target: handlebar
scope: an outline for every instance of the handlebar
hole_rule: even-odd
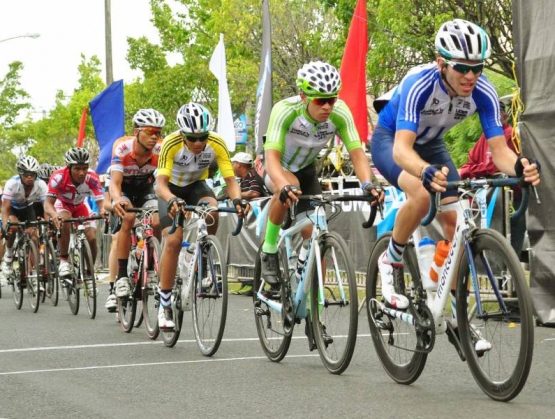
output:
[[[212,212],[216,212],[237,213],[236,207],[209,207],[206,202],[202,202],[197,205],[181,205],[180,207],[181,211],[173,218],[171,227],[167,234],[173,234],[178,226],[182,226],[184,216],[184,212],[192,212],[201,215],[204,213]],[[243,218],[239,216],[236,228],[232,233],[233,236],[237,236],[240,232],[242,228],[243,224]]]
[[[529,189],[530,185],[524,182],[523,178],[515,177],[508,177],[504,178],[489,178],[469,179],[453,181],[448,182],[446,189],[449,190],[462,188],[465,189],[475,190],[483,188],[485,186],[499,187],[510,186],[512,187],[521,185],[522,189],[522,198],[519,206],[511,216],[511,219],[515,219],[521,216],[527,209],[529,200]],[[422,227],[430,224],[435,217],[440,204],[441,194],[442,193],[436,192],[434,193],[430,193],[430,205],[428,213],[421,222]],[[540,204],[536,189],[532,186],[536,195],[536,199]]]
[[[122,217],[118,216],[113,213],[115,216],[114,221],[110,227],[110,223],[106,223],[105,229],[104,233],[107,234],[109,230],[111,235],[115,235],[114,234],[118,233],[121,228],[122,222]],[[132,213],[147,213],[145,212],[157,213],[159,209],[155,208],[129,207],[131,208],[125,208],[125,212]]]

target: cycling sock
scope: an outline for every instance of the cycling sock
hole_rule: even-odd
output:
[[[269,253],[276,254],[278,249],[277,247],[277,243],[281,226],[273,223],[271,220],[268,220],[266,228],[264,243],[262,248],[262,252]]]
[[[127,277],[127,269],[128,259],[118,259],[118,274],[117,278]]]
[[[114,282],[109,282],[110,290],[109,288],[109,292],[111,295],[114,291]]]
[[[167,308],[171,307],[171,289],[169,290],[160,290],[159,294],[160,296],[160,303],[162,308]]]
[[[5,253],[7,257],[12,257],[13,255],[13,248],[6,248],[6,253]]]
[[[402,262],[402,258],[404,250],[407,244],[403,244],[397,243],[392,237],[389,242],[388,248],[387,251],[387,255],[389,262],[394,263],[398,263]]]

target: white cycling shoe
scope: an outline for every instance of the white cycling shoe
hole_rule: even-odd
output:
[[[129,279],[126,277],[120,277],[115,283],[115,296],[119,298],[122,298],[130,296],[131,292],[130,284],[129,283]]]
[[[58,273],[60,277],[63,277],[70,276],[72,272],[71,264],[66,260],[61,260],[58,269]]]
[[[406,309],[409,305],[409,301],[407,297],[401,294],[396,293],[394,287],[394,270],[400,269],[402,274],[402,264],[396,264],[392,265],[387,258],[387,250],[378,258],[378,266],[381,277],[382,290],[382,294],[387,303],[392,307],[398,309]]]
[[[105,308],[109,311],[107,312],[115,312],[117,308],[117,301],[116,296],[112,293],[110,294],[109,294],[105,304]]]

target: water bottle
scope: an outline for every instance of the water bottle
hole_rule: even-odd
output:
[[[181,309],[184,311],[191,311],[190,300],[191,290],[189,278],[189,270],[192,260],[194,249],[195,243],[192,244],[186,240],[183,240],[182,244],[182,248],[179,256],[178,267],[178,272],[179,276],[182,280],[181,293]]]
[[[183,240],[181,245],[181,249],[178,260],[178,275],[183,278],[186,278],[188,275],[188,268],[192,253],[189,252],[189,248],[191,247],[191,243],[187,240]]]
[[[430,269],[435,252],[436,246],[434,240],[429,237],[423,237],[420,241],[418,245],[418,255],[419,259],[418,262],[420,270],[421,278],[424,289],[429,290],[435,290],[437,287],[437,282],[432,281],[430,277]]]
[[[429,275],[432,281],[436,282],[436,287],[440,276],[444,262],[449,252],[451,243],[446,240],[441,240],[437,245],[433,260],[433,262],[430,267],[430,271]]]

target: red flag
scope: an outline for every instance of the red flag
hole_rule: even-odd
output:
[[[85,132],[88,113],[88,108],[84,108],[82,112],[81,121],[80,119],[79,133],[77,139],[77,147],[82,147],[83,145],[86,134]]]
[[[340,70],[342,85],[339,95],[340,98],[346,102],[352,112],[358,133],[362,142],[366,143],[368,135],[368,119],[366,93],[366,60],[368,49],[367,22],[366,0],[358,0],[350,26]]]

